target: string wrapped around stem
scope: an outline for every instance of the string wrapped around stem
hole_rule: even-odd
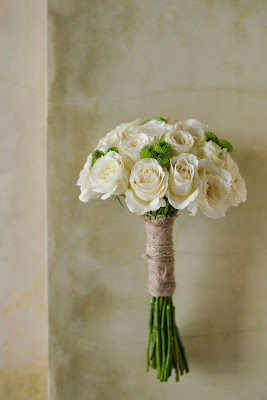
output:
[[[150,366],[157,370],[157,378],[161,381],[167,381],[171,374],[173,368],[176,374],[176,381],[179,382],[179,376],[189,372],[189,368],[177,325],[175,321],[175,308],[173,304],[172,297],[176,287],[174,271],[174,254],[172,237],[174,218],[170,216],[158,217],[144,216],[147,237],[145,258],[148,260],[148,287],[150,295],[150,310],[149,315],[148,338],[146,352],[146,369],[148,372]]]

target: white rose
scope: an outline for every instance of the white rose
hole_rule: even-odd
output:
[[[225,167],[230,173],[232,178],[231,181],[232,190],[231,205],[234,206],[238,206],[239,203],[244,202],[247,200],[247,191],[244,178],[242,177],[240,173],[239,168],[228,152],[226,154],[226,167]]]
[[[163,121],[154,120],[154,119],[149,121],[142,125],[134,127],[133,132],[134,134],[139,133],[137,134],[143,133],[147,134],[149,136],[153,137],[154,140],[158,140],[161,139],[164,134],[169,131],[174,129],[174,125],[166,123]]]
[[[221,158],[223,154],[223,149],[216,143],[212,141],[206,141],[205,138],[198,138],[194,140],[194,145],[191,150],[190,152],[195,155],[199,158],[204,159],[202,158],[208,159],[214,162],[214,164],[220,168],[223,168],[225,163]]]
[[[176,157],[171,158],[170,162],[169,181],[169,187],[167,192],[167,196],[171,205],[177,209],[183,209],[187,207],[191,202],[195,200],[199,192],[199,188],[200,182],[198,175],[198,159],[194,155],[186,153],[187,154],[182,154]]]
[[[182,125],[182,130],[187,132],[191,134],[194,137],[205,137],[204,132],[208,130],[208,125],[205,125],[195,119],[189,119],[185,121],[184,121]]]
[[[130,176],[130,188],[126,192],[126,203],[128,208],[133,212],[140,215],[150,211],[155,211],[166,205],[166,201],[162,198],[165,196],[168,185],[168,179],[169,175],[167,170],[158,163],[157,160],[150,158],[139,160],[133,167]]]
[[[168,117],[170,118],[166,118],[168,124],[173,124],[173,125],[178,123],[180,122],[176,119],[172,117]]]
[[[194,140],[192,136],[188,133],[178,129],[179,130],[175,129],[175,130],[170,131],[165,134],[164,140],[172,146],[172,154],[174,155],[178,155],[180,154],[189,152],[194,144]]]
[[[124,165],[122,161],[122,157],[118,153],[110,151],[104,156],[103,156],[97,160],[91,170],[90,178],[92,185],[92,189],[96,192],[104,194],[100,198],[104,200],[108,198],[112,195],[119,195],[124,194],[126,189],[127,189],[130,172]]]
[[[153,137],[149,136],[144,133],[139,133],[141,134],[134,134],[129,136],[120,143],[118,147],[119,154],[123,155],[122,156],[123,163],[130,169],[132,168],[135,163],[141,159],[140,152],[143,147],[152,143],[153,139]]]
[[[118,147],[119,144],[121,140],[121,136],[123,136],[123,132],[115,131],[117,130],[113,130],[108,133],[102,138],[100,140],[97,145],[97,149],[106,152],[107,149],[111,147]]]
[[[99,198],[101,195],[97,193],[92,190],[92,185],[89,175],[90,177],[90,172],[92,168],[92,155],[91,153],[88,157],[86,162],[83,168],[80,173],[79,178],[76,185],[80,186],[81,193],[79,197],[80,201],[84,202],[88,202],[89,199]]]
[[[188,209],[191,213],[191,215],[196,215],[198,208],[199,207],[206,216],[217,219],[225,215],[226,210],[229,206],[229,197],[231,190],[231,174],[227,171],[218,167],[211,161],[203,158],[199,163],[198,173],[201,180],[199,189],[199,193],[194,202],[189,204]]]
[[[98,149],[105,152],[108,148],[113,147],[118,147],[119,143],[124,139],[125,139],[127,135],[125,132],[127,130],[128,134],[132,133],[134,127],[142,123],[142,119],[137,119],[137,120],[119,125],[114,129],[105,135],[99,142],[97,146]]]

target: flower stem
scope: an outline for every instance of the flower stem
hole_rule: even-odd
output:
[[[185,350],[182,344],[181,338],[179,332],[178,327],[176,327],[177,340],[178,340],[179,347],[181,351],[181,354],[183,361],[185,365],[185,370],[187,374],[189,372],[189,368],[188,363],[186,357]]]
[[[164,379],[166,382],[169,376],[169,370],[171,365],[172,349],[172,327],[171,308],[170,297],[168,297],[168,302],[166,311],[167,313],[167,325],[168,343],[168,347],[166,360],[164,370]]]
[[[167,215],[169,206],[169,201],[167,198],[165,209],[164,207],[164,210],[163,214],[166,215]]]
[[[150,295],[150,306],[148,328],[148,340],[146,350],[146,369],[148,372],[150,366],[155,369],[157,369],[157,378],[161,381],[167,381],[172,372],[172,368],[175,369],[177,383],[181,377],[179,375],[189,371],[184,349],[175,320],[175,307],[173,304],[172,297],[161,297],[157,298]]]
[[[161,318],[161,330],[162,348],[162,356],[161,375],[161,381],[165,380],[164,379],[164,369],[166,358],[166,343],[165,339],[166,333],[166,314],[167,300],[168,302],[167,297],[164,297],[163,302]]]
[[[153,369],[157,368],[156,359],[156,331],[155,327],[156,317],[156,298],[154,298],[153,311],[153,328],[152,332],[153,338],[153,345],[152,349],[151,358],[152,364],[151,364]]]
[[[175,354],[174,361],[176,373],[176,380],[178,383],[179,379],[179,364],[181,366],[179,362],[179,358],[180,354],[179,347],[176,334],[176,330],[175,315],[175,308],[172,302],[172,311],[173,327],[172,325],[173,331],[173,336],[174,350]],[[182,376],[183,372],[183,368],[181,368],[181,374]]]
[[[157,377],[160,378],[160,373],[161,373],[160,369],[161,361],[161,357],[160,338],[160,324],[159,322],[160,318],[160,314],[159,305],[160,301],[159,298],[156,298],[156,311],[155,320],[156,338],[156,353],[157,371]]]
[[[148,331],[149,329],[148,338],[147,347],[146,351],[147,355],[147,365],[146,370],[148,373],[149,369],[149,364],[150,366],[149,358],[149,354],[150,350],[151,338],[153,325],[153,313],[154,301],[154,297],[150,295],[150,307],[149,318]]]

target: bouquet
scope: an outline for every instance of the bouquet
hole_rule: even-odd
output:
[[[148,372],[150,366],[157,370],[157,378],[161,381],[167,381],[174,368],[177,382],[181,374],[189,372],[187,359],[175,318],[175,309],[172,298],[175,290],[174,261],[174,254],[172,236],[174,222],[181,210],[187,209],[191,216],[195,216],[199,209],[208,217],[216,219],[225,216],[226,210],[231,206],[235,207],[246,200],[246,187],[237,165],[230,154],[234,148],[226,139],[220,139],[204,125],[195,119],[189,119],[183,122],[170,118],[157,117],[146,121],[139,119],[132,122],[121,124],[102,137],[95,149],[88,157],[77,182],[81,191],[79,198],[83,203],[98,198],[105,200],[114,195],[122,205],[123,198],[129,210],[143,218],[146,226],[146,256],[148,264],[148,288],[150,296],[150,306],[146,355],[146,368]]]

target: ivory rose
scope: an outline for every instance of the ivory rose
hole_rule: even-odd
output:
[[[112,195],[120,195],[124,193],[128,185],[128,181],[130,172],[124,165],[122,161],[122,158],[117,152],[111,151],[104,156],[103,156],[97,160],[91,170],[90,177],[91,182],[93,191],[103,194],[101,198],[103,200],[107,199]]]
[[[166,205],[166,201],[162,198],[165,196],[168,185],[168,179],[169,175],[167,169],[163,167],[153,158],[147,158],[139,161],[133,166],[130,177],[130,187],[126,192],[126,203],[128,208],[133,212],[140,215],[150,211],[155,211]]]
[[[172,124],[166,123],[163,121],[159,121],[154,119],[149,121],[142,125],[136,126],[134,127],[133,132],[134,133],[144,133],[152,137],[156,140],[158,140],[167,132],[174,129],[174,127]],[[126,134],[127,132],[129,130],[126,130]]]
[[[166,118],[166,119],[168,123],[169,124],[173,124],[174,125],[179,123],[180,122],[176,119],[172,117],[170,117]]]
[[[194,145],[191,150],[190,152],[198,157],[202,159],[205,158],[214,162],[214,164],[220,168],[223,168],[225,163],[223,159],[223,149],[216,143],[212,141],[208,141],[207,142],[205,138],[198,138],[194,140]]]
[[[199,188],[200,182],[198,175],[198,158],[191,154],[185,153],[173,158],[170,160],[169,183],[167,194],[168,199],[170,203],[174,208],[179,209],[183,209],[187,207],[191,202],[195,200],[199,192]]]
[[[195,119],[189,119],[185,121],[184,121],[182,125],[181,124],[181,129],[189,133],[194,137],[205,137],[204,132],[208,130],[208,126],[203,124],[199,121]]]
[[[179,129],[174,129],[176,130],[168,131],[165,135],[164,140],[172,146],[172,154],[174,155],[178,155],[182,153],[185,153],[190,152],[191,149],[194,144],[194,140],[192,136],[192,135]]]
[[[77,186],[81,186],[80,187],[81,192],[79,196],[80,201],[84,202],[88,202],[89,199],[92,199],[101,197],[102,196],[98,193],[94,192],[92,189],[92,183],[90,179],[90,172],[92,168],[92,155],[91,153],[88,157],[86,162],[83,168],[80,172],[78,181],[77,182]]]
[[[247,191],[244,178],[242,177],[240,173],[239,168],[229,153],[227,151],[226,156],[226,169],[230,172],[231,176],[231,185],[232,189],[231,194],[232,194],[231,199],[231,205],[237,207],[241,202],[245,202],[247,199]]]
[[[109,147],[118,147],[119,143],[124,139],[126,138],[126,136],[133,132],[133,128],[138,125],[142,123],[142,119],[137,119],[135,120],[127,123],[123,123],[119,125],[104,136],[99,142],[97,146],[98,149],[105,152]],[[127,129],[127,135],[125,132]]]
[[[123,161],[126,166],[131,169],[135,163],[141,159],[140,152],[143,147],[152,143],[153,139],[153,137],[146,135],[148,134],[142,133],[138,134],[138,132],[127,137],[119,144],[118,149],[120,155],[121,153],[122,159]]]
[[[225,216],[226,211],[229,206],[229,197],[231,190],[231,174],[227,171],[221,168],[218,168],[211,160],[203,159],[199,161],[198,175],[201,181],[199,188],[199,193],[194,202],[189,204],[188,209],[193,216],[197,214],[198,206],[206,216],[216,219]]]

